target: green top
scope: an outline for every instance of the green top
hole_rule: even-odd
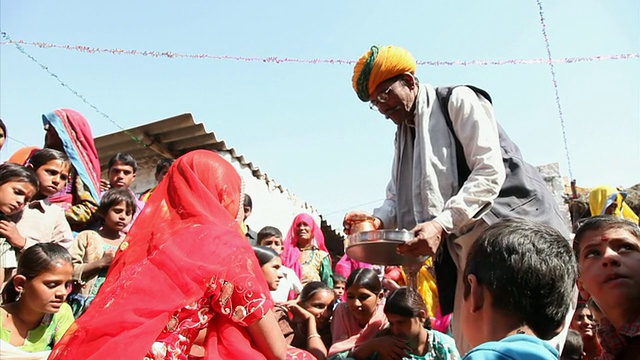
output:
[[[45,315],[40,325],[34,329],[30,330],[23,345],[16,347],[26,352],[38,352],[52,349],[55,344],[59,341],[70,326],[75,321],[70,307],[67,303],[63,303],[60,309],[57,313]],[[2,319],[0,316],[0,339],[9,342],[11,337],[11,332],[2,325]]]

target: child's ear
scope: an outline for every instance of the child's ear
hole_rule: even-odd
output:
[[[468,280],[470,287],[470,292],[468,300],[466,300],[470,302],[470,307],[472,312],[478,312],[483,308],[485,300],[483,291],[484,287],[480,284],[474,274],[468,274]]]
[[[585,300],[585,301],[590,299],[591,296],[590,295],[586,289],[583,286],[582,282],[580,278],[578,278],[576,282],[577,283],[577,287],[581,297]]]
[[[425,322],[427,318],[427,314],[424,310],[420,310],[418,314],[417,315],[423,323]]]
[[[384,292],[385,291],[381,290],[378,295],[377,303],[379,304],[381,302],[384,297]]]
[[[18,274],[13,278],[13,285],[16,291],[20,292],[23,291],[26,283],[26,277]]]

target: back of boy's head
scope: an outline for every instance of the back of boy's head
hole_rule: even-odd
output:
[[[6,162],[0,165],[0,186],[8,182],[13,181],[29,183],[38,191],[39,187],[39,182],[34,170],[32,168],[8,162]]]
[[[98,208],[98,214],[104,217],[108,212],[110,208],[124,202],[128,211],[131,211],[131,214],[134,215],[137,209],[136,199],[134,198],[129,189],[123,188],[112,188],[105,192],[103,195]]]
[[[127,166],[131,166],[133,170],[133,173],[136,173],[138,168],[137,162],[133,156],[127,153],[120,152],[118,153],[117,153],[109,160],[108,167],[110,169],[114,166],[116,162],[119,162]]]
[[[265,239],[269,238],[274,236],[280,239],[282,239],[282,235],[281,231],[277,228],[272,226],[265,226],[258,232],[257,237],[257,244],[261,244],[262,240]],[[245,194],[245,198],[246,200],[246,196]]]
[[[569,243],[560,232],[548,226],[521,219],[507,219],[490,226],[482,233],[471,247],[467,259],[464,275],[464,298],[468,298],[470,291],[468,276],[472,273],[477,279],[478,285],[483,286],[491,295],[493,309],[518,318],[525,324],[540,338],[547,340],[555,336],[562,325],[571,305],[577,276],[577,267]]]
[[[585,236],[586,233],[592,231],[602,231],[612,229],[620,229],[628,232],[640,241],[640,227],[636,224],[628,220],[618,217],[610,215],[601,215],[588,218],[581,225],[576,232],[573,241],[573,250],[576,258],[579,262],[580,254],[580,245]]]
[[[171,158],[163,158],[158,161],[158,162],[156,166],[155,175],[159,175],[162,171],[167,170],[168,170],[171,165],[175,162],[175,159]]]
[[[70,165],[70,160],[66,153],[54,149],[48,148],[44,148],[34,152],[29,159],[28,162],[34,170],[36,170],[49,162],[54,160],[58,160],[65,164]]]
[[[70,254],[67,249],[60,245],[55,243],[39,243],[24,250],[19,259],[16,274],[24,276],[27,280],[31,280],[46,271],[53,268],[55,264],[72,263],[72,259]],[[13,277],[6,284],[2,291],[2,297],[3,303],[15,302],[18,295],[13,283]]]
[[[567,335],[561,356],[560,355],[560,360],[581,360],[583,357],[583,341],[581,335],[578,331],[569,328]]]
[[[346,278],[340,274],[335,272],[332,275],[334,284],[341,283],[345,284],[346,282]]]

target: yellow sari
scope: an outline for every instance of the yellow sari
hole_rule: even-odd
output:
[[[601,185],[592,189],[589,196],[589,204],[592,217],[593,216],[601,215],[605,214],[605,210],[615,201],[617,206],[612,215],[617,217],[621,217],[637,224],[639,219],[637,215],[633,211],[624,201],[626,194],[617,190],[611,186]]]

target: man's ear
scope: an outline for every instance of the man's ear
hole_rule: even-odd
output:
[[[470,303],[470,308],[472,312],[478,312],[483,308],[485,300],[484,293],[484,286],[481,285],[474,274],[469,274],[467,279],[469,283],[470,288],[470,292],[468,300]]]
[[[415,87],[416,83],[414,75],[408,72],[407,72],[403,74],[403,80],[408,88],[411,89],[412,89]]]

